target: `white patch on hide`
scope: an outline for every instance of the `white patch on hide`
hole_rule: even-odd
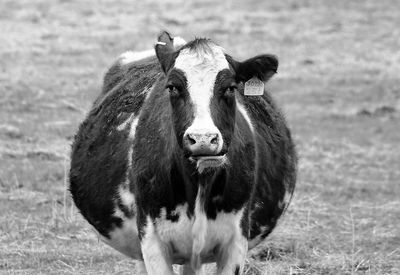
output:
[[[191,253],[192,244],[191,229],[193,224],[193,220],[189,219],[187,215],[188,205],[187,203],[177,206],[171,213],[179,216],[179,220],[174,222],[166,219],[166,209],[164,208],[161,210],[160,217],[155,220],[158,234],[163,242],[171,243],[177,252],[181,255],[186,255],[187,258]]]
[[[187,43],[182,37],[177,36],[173,38],[173,44],[175,49],[177,49],[183,46]]]
[[[130,192],[129,185],[127,186],[120,186],[119,190],[119,194],[121,202],[121,203],[129,209],[130,209],[134,210],[136,205],[135,200],[134,194]]]
[[[205,246],[207,231],[207,218],[206,214],[204,210],[204,201],[202,201],[201,196],[204,192],[201,189],[204,187],[200,186],[199,187],[195,202],[194,215],[194,223],[191,231],[193,240],[192,254],[191,259],[191,265],[194,270],[199,270],[201,267],[201,254]]]
[[[214,244],[220,244],[222,247],[225,246],[231,242],[234,235],[242,235],[240,225],[243,214],[243,208],[235,213],[231,212],[230,213],[220,212],[217,215],[215,220],[208,220],[208,224],[207,237],[205,245],[205,249],[212,249]]]
[[[119,131],[123,131],[129,128],[129,134],[128,136],[130,141],[133,141],[135,137],[136,130],[138,123],[140,115],[140,111],[139,109],[139,113],[134,113],[130,114],[128,118],[123,122],[115,128]],[[153,86],[149,86],[151,87],[146,87],[142,90],[140,94],[145,94],[145,98],[144,102],[146,102],[153,88]]]
[[[150,49],[148,50],[135,52],[133,51],[128,51],[120,55],[118,59],[120,64],[123,65],[124,65],[137,61],[150,57],[155,55],[155,51],[154,49]]]
[[[132,113],[126,120],[119,125],[118,125],[116,129],[119,131],[123,131],[129,128],[129,134],[128,137],[130,141],[134,140],[135,135],[136,131],[137,123],[138,125],[139,116],[134,116],[136,115]],[[129,127],[128,126],[129,124]]]
[[[169,275],[173,275],[172,264],[171,250],[168,243],[160,239],[159,232],[154,225],[150,217],[147,217],[147,221],[144,230],[144,234],[141,242],[141,246],[144,260],[147,271],[149,275],[157,275],[162,274]],[[165,209],[164,212],[165,215]]]
[[[240,226],[244,210],[242,209],[235,213],[219,213],[216,218],[215,222],[211,221],[209,223],[209,232],[216,232],[210,235],[217,237],[217,239],[212,241],[220,243],[219,253],[217,261],[218,270],[216,274],[232,274],[238,265],[240,268],[240,274],[243,270],[248,248],[248,244],[247,239],[243,236],[241,227]]]
[[[139,117],[137,117],[132,121],[129,133],[129,138],[130,140],[134,140],[137,126],[138,125]]]
[[[119,125],[118,125],[116,129],[119,131],[122,131],[126,129],[129,124],[130,124],[134,117],[134,113],[132,113],[126,120]]]
[[[127,165],[126,176],[126,185],[129,185],[129,171],[132,167],[133,150],[133,147],[132,144],[129,148],[127,156],[127,161],[128,161]]]
[[[171,252],[173,247],[172,262],[182,264],[191,261],[191,266],[198,274],[201,269],[201,264],[204,262],[214,261],[219,260],[213,255],[215,247],[219,246],[221,254],[227,264],[232,263],[241,264],[241,258],[247,250],[247,241],[242,234],[240,225],[243,213],[243,210],[233,213],[226,213],[222,212],[218,213],[215,220],[208,220],[200,201],[197,195],[194,212],[194,216],[190,219],[187,214],[188,204],[178,205],[172,213],[179,215],[179,219],[174,222],[166,219],[167,214],[165,208],[161,209],[160,217],[155,219],[154,223],[146,228],[146,232],[153,232],[153,242],[160,244],[154,245],[154,248],[165,252],[158,252],[158,255],[165,255]]]
[[[114,214],[116,217],[120,217],[123,219],[123,223],[122,227],[116,227],[109,233],[110,239],[103,237],[102,240],[109,245],[120,252],[134,259],[141,259],[142,255],[140,247],[140,243],[138,235],[136,217],[130,219],[126,219],[124,215],[121,210],[117,208]]]
[[[119,186],[118,195],[120,197],[116,201],[114,207],[115,207],[113,216],[122,219],[122,227],[116,227],[110,231],[110,239],[104,238],[103,237],[103,241],[112,247],[124,254],[135,259],[140,259],[142,258],[141,254],[140,243],[138,236],[137,226],[136,219],[136,204],[134,194],[130,192],[129,185],[129,181],[127,178],[126,181]],[[128,209],[135,214],[129,219],[120,208],[119,203],[123,205]]]
[[[236,99],[236,104],[237,108],[244,118],[248,124],[252,133],[254,134],[254,127],[249,115],[248,114],[247,110],[246,110],[245,106]]]
[[[260,228],[259,228],[261,233],[254,238],[248,242],[248,249],[250,250],[259,244],[263,241],[263,238],[260,236],[270,228],[267,226],[260,226]]]

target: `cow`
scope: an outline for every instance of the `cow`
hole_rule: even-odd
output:
[[[278,60],[273,54],[258,55],[242,62],[236,60],[221,47],[209,39],[197,38],[187,43],[173,37],[167,32],[161,32],[154,50],[143,54],[125,53],[114,63],[105,75],[103,89],[77,132],[72,146],[70,176],[70,189],[74,202],[86,220],[92,225],[107,244],[126,255],[139,261],[143,273],[151,275],[173,274],[172,264],[183,265],[183,274],[202,274],[202,264],[216,262],[217,274],[242,274],[247,252],[263,241],[275,227],[279,218],[287,208],[295,188],[297,159],[295,147],[284,117],[263,85],[277,72]],[[246,84],[255,80],[253,87],[262,95],[246,95]]]

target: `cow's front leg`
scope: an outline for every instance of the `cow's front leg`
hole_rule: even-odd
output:
[[[218,252],[217,265],[217,275],[237,275],[242,274],[244,266],[248,248],[248,244],[247,240],[241,233],[237,232],[232,238],[230,242],[221,247]]]
[[[143,234],[141,240],[141,247],[144,261],[145,265],[148,275],[158,275],[162,274],[169,275],[173,275],[172,262],[172,255],[170,247],[161,241],[157,233],[156,228],[153,221],[148,216],[146,223],[143,227]]]
[[[143,261],[138,261],[136,264],[136,274],[139,275],[148,275],[146,269],[145,265]]]

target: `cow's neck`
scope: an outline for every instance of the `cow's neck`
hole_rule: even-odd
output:
[[[197,182],[197,193],[196,200],[199,199],[199,201],[204,209],[205,213],[207,213],[209,209],[210,205],[210,200],[212,195],[213,188],[216,183],[216,180],[219,173],[219,171],[215,171],[210,174],[203,175],[199,175]]]
[[[206,213],[215,212],[215,202],[212,201],[217,197],[222,197],[223,192],[225,187],[226,171],[222,169],[212,171],[208,171],[207,173],[200,174],[193,170],[193,167],[191,167],[181,158],[177,159],[176,167],[181,171],[180,175],[184,184],[184,192],[185,200],[188,204],[189,208],[189,212],[193,214],[195,206],[197,199],[201,203],[202,207]],[[179,192],[183,192],[180,189]],[[175,179],[171,179],[172,181]]]
[[[213,171],[206,174],[196,174],[192,179],[192,185],[194,195],[191,199],[190,204],[195,207],[199,207],[205,213],[207,217],[215,217],[218,205],[223,196],[225,185],[225,177],[226,171],[222,169],[217,170]]]

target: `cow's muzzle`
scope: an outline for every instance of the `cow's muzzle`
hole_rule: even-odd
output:
[[[217,156],[221,152],[222,144],[222,138],[219,132],[214,132],[208,131],[210,132],[201,131],[203,132],[186,132],[183,138],[183,143],[185,150],[189,152],[191,156]]]

